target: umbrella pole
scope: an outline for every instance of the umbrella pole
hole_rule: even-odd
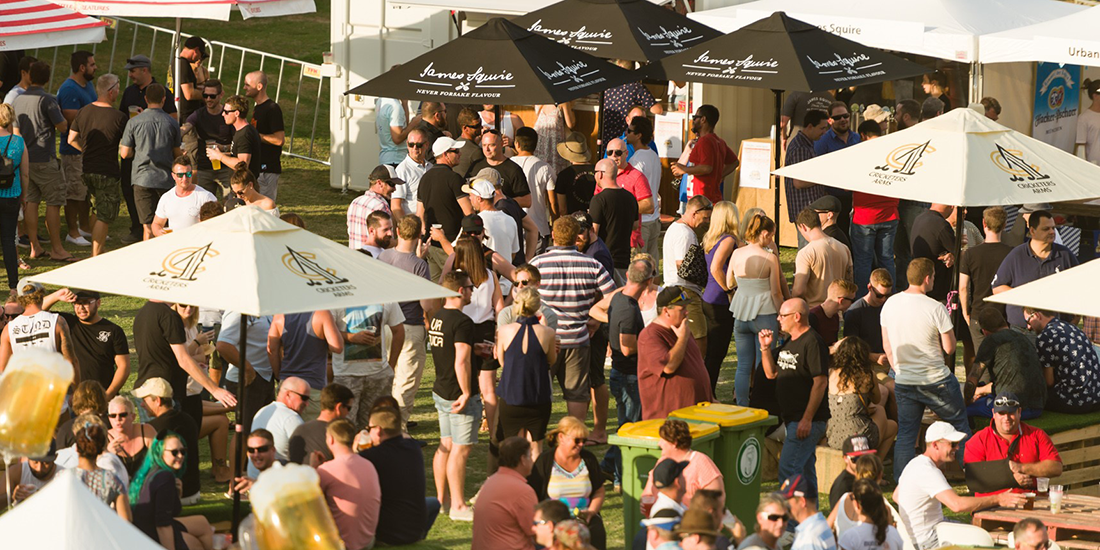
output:
[[[179,113],[182,105],[180,97],[179,70],[179,58],[178,54],[181,41],[181,37],[182,19],[177,17],[175,23],[175,31],[173,36],[171,58],[172,65],[170,69],[172,72],[172,89],[176,103],[177,113]]]
[[[235,480],[242,476],[246,457],[243,429],[244,423],[244,412],[247,389],[245,381],[246,377],[245,371],[246,355],[247,329],[249,316],[242,314],[240,321],[240,333],[238,349],[238,389],[234,440],[236,444],[235,449],[235,462],[233,478],[231,485],[235,484]],[[232,519],[231,532],[234,542],[238,542],[238,528],[240,524],[240,493],[233,490]]]
[[[597,160],[604,158],[605,154],[606,146],[602,139],[602,132],[604,128],[604,120],[605,114],[604,110],[605,92],[601,90],[599,97],[598,116],[597,141],[599,154]]]
[[[774,127],[773,140],[774,170],[778,170],[781,166],[781,150],[782,138],[780,128],[782,104],[782,90],[773,90],[774,96]],[[782,176],[775,176],[774,218],[775,226],[775,233],[774,240],[778,247],[780,240],[780,230],[781,224],[780,217],[780,196],[782,192]]]
[[[493,110],[494,110],[495,130],[500,133],[501,130],[501,119],[503,111],[501,105],[495,103]]]

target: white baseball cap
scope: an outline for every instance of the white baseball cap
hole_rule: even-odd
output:
[[[457,141],[449,137],[444,136],[436,139],[432,146],[432,151],[434,156],[439,156],[452,149],[459,149],[465,145],[465,141]]]
[[[461,186],[461,191],[468,194],[474,194],[483,199],[492,199],[495,195],[495,188],[492,183],[484,179],[475,179],[471,184]]]
[[[953,442],[959,442],[968,436],[965,433],[958,431],[952,426],[946,422],[942,421],[937,421],[930,425],[926,432],[925,441],[929,443],[941,440],[947,440]]]

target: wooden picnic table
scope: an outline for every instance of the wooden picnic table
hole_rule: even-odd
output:
[[[1047,526],[1050,540],[1057,542],[1062,548],[1077,550],[1100,550],[1100,498],[1084,495],[1064,494],[1061,512],[1056,515],[1050,511],[1049,499],[1044,496],[1037,496],[1033,510],[997,507],[974,513],[972,517],[972,523],[990,532],[996,542],[1007,542],[1007,534],[1011,532],[1016,522],[1026,518],[1037,518]]]

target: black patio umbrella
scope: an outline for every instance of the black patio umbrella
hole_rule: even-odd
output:
[[[775,12],[770,17],[757,21],[738,30],[680,53],[665,58],[642,69],[643,73],[656,78],[709,84],[772,89],[775,97],[775,166],[780,167],[780,142],[779,129],[783,90],[818,91],[906,78],[930,72],[927,68],[881,50],[869,47],[824,31],[813,25],[791,18],[783,12]],[[776,180],[775,215],[777,222],[776,242],[778,238],[780,198],[780,186]]]
[[[685,50],[708,40],[719,37],[722,33],[676,12],[646,0],[563,0],[544,8],[513,19],[514,23],[548,38],[601,58],[640,61],[653,61]]]
[[[346,93],[427,101],[508,104],[558,104],[601,91],[638,79],[633,73],[584,52],[542,37],[502,18],[493,18],[483,25],[450,42],[393,69],[354,88]]]

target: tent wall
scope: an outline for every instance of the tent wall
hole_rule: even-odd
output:
[[[1030,136],[1032,131],[1032,117],[1034,109],[1035,63],[1022,63],[1006,63],[988,64],[983,67],[983,96],[996,98],[1001,104],[1002,110],[998,123]]]

